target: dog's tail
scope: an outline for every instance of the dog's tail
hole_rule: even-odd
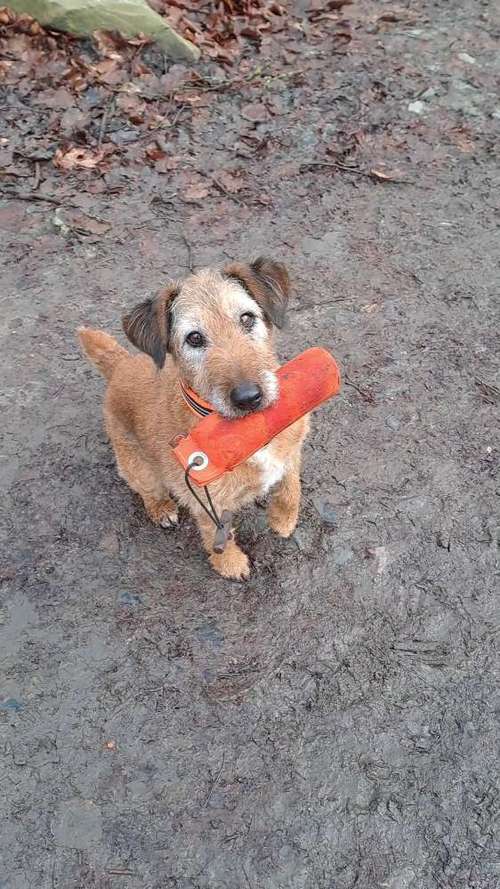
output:
[[[93,364],[97,367],[106,379],[110,379],[116,365],[125,357],[129,357],[129,353],[111,336],[101,331],[84,327],[80,327],[78,331],[79,340],[84,351]]]

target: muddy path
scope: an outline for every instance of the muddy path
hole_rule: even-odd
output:
[[[354,4],[319,22],[306,3],[293,4],[291,24],[248,46],[232,68],[213,62],[178,71],[145,47],[126,69],[126,91],[115,66],[104,67],[89,86],[3,83],[0,223],[2,250],[2,526],[0,638],[2,889],[498,889],[498,822],[499,332],[499,23],[491,5],[477,2],[418,4]],[[254,565],[250,581],[232,585],[211,573],[187,515],[174,534],[149,525],[139,501],[118,478],[101,422],[102,381],[78,353],[73,330],[84,321],[118,334],[123,310],[194,267],[263,254],[286,261],[296,286],[280,351],[284,359],[315,343],[334,351],[346,379],[342,394],[317,413],[305,454],[303,506],[298,530],[288,542],[272,536],[258,507],[243,515],[239,536]],[[34,38],[23,36],[8,54],[11,74],[28,79]]]

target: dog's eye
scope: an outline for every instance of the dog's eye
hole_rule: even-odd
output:
[[[202,334],[196,331],[193,331],[188,334],[185,341],[193,348],[202,348],[205,344],[205,339]]]
[[[240,320],[243,327],[247,330],[251,330],[254,325],[256,320],[256,316],[251,312],[246,312],[241,315]]]

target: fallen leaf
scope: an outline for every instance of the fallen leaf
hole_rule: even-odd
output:
[[[6,25],[11,23],[14,19],[14,14],[12,13],[3,6],[0,10],[0,25]]]
[[[451,142],[461,151],[469,154],[473,152],[475,147],[474,140],[474,133],[461,129],[452,129],[449,134]]]
[[[155,164],[155,170],[159,173],[163,174],[175,170],[179,165],[181,160],[181,156],[175,156],[169,157],[165,156],[159,160]]]
[[[66,89],[61,87],[55,90],[47,90],[40,93],[37,103],[41,104],[46,107],[56,110],[66,110],[74,107],[75,103],[74,96]]]
[[[160,128],[165,129],[168,123],[166,119],[163,115],[153,112],[148,112],[145,120],[148,130],[156,130]]]
[[[368,174],[374,179],[379,181],[398,182],[403,181],[399,173],[392,173],[390,174],[383,171],[371,168]]]
[[[269,118],[269,114],[265,105],[261,103],[249,103],[251,104],[244,105],[241,110],[241,115],[245,120],[256,123],[266,122]]]
[[[108,232],[111,228],[111,224],[103,220],[83,214],[73,215],[71,222],[71,227],[77,232],[99,236]]]
[[[182,200],[188,203],[195,203],[207,197],[209,193],[209,188],[202,183],[198,183],[187,187],[181,195]]]
[[[264,206],[268,206],[272,204],[272,198],[268,195],[264,193],[262,193],[256,197],[256,202]]]
[[[111,58],[105,58],[94,66],[93,70],[101,77],[107,75],[111,72],[115,71],[117,68],[121,59]]]
[[[267,102],[267,107],[272,115],[279,116],[285,114],[287,110],[285,102],[283,98],[279,96],[272,96]]]
[[[296,161],[286,161],[286,162],[273,166],[273,179],[289,179],[300,174],[300,164]]]
[[[53,223],[56,228],[63,236],[67,236],[72,231],[82,234],[86,234],[100,236],[108,232],[111,228],[111,224],[105,221],[78,211],[59,207],[56,210],[53,216]]]
[[[233,173],[223,170],[214,177],[214,181],[222,186],[225,191],[231,194],[236,194],[243,188],[244,184],[241,178]]]
[[[162,90],[165,95],[168,95],[181,86],[186,80],[190,79],[190,73],[185,65],[175,64],[169,68],[168,72],[160,77],[160,81]]]
[[[93,38],[101,54],[117,61],[122,62],[123,60],[123,54],[119,51],[126,45],[126,41],[117,34],[114,34],[110,32],[96,30],[93,34]]]
[[[59,148],[55,153],[53,163],[57,168],[68,171],[75,169],[94,169],[103,160],[104,154],[102,150],[95,152],[88,149],[78,148],[74,147],[65,151]]]
[[[77,107],[73,107],[66,110],[61,117],[60,121],[60,125],[62,132],[68,135],[84,129],[90,121],[90,114],[82,112]]]
[[[166,153],[160,148],[156,142],[149,144],[146,149],[146,155],[150,160],[154,161],[158,161],[162,160],[166,158]]]

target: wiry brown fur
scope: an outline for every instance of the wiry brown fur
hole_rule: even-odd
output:
[[[183,283],[166,288],[156,299],[143,302],[124,317],[124,329],[131,341],[146,354],[132,356],[107,334],[84,328],[79,331],[80,341],[87,355],[109,381],[104,407],[105,425],[116,455],[119,473],[141,497],[152,521],[166,526],[177,521],[177,502],[187,507],[195,517],[213,568],[226,578],[241,579],[249,575],[249,560],[233,539],[222,554],[212,553],[214,526],[186,488],[183,471],[171,452],[170,443],[175,436],[188,432],[199,420],[188,408],[180,392],[179,377],[228,416],[235,416],[230,397],[231,389],[243,381],[257,381],[264,391],[263,408],[278,395],[273,380],[278,365],[273,346],[272,324],[282,324],[289,288],[287,271],[279,264],[262,258],[249,266],[235,262],[221,272],[207,269],[188,277]],[[300,497],[300,469],[302,444],[308,430],[307,416],[276,437],[267,447],[209,487],[218,514],[225,509],[236,512],[263,494],[276,478],[267,513],[270,526],[281,536],[288,537],[297,525]],[[186,346],[185,334],[194,323],[207,338],[207,348],[195,351]],[[242,328],[241,317],[251,306],[258,319],[251,334]]]

